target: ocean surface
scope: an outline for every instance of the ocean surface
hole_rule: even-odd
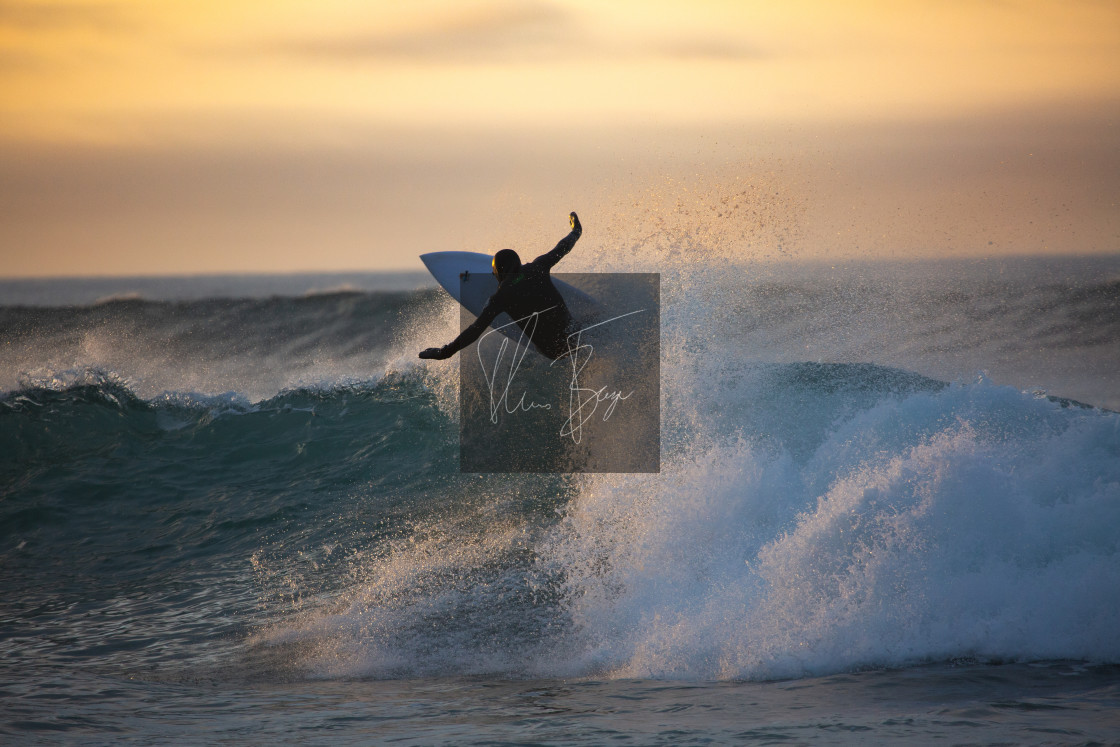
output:
[[[458,307],[421,274],[0,281],[0,743],[557,744],[1120,743],[1120,255],[1097,258],[819,264],[625,260],[609,269],[661,273],[661,470],[660,474],[498,475],[458,473],[458,360],[419,362],[416,351],[449,341],[458,331]]]

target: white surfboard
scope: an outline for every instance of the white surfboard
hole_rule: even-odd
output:
[[[492,256],[488,254],[462,251],[446,251],[422,254],[420,258],[439,284],[465,308],[477,317],[498,287],[498,282],[492,273],[491,266]],[[586,318],[597,306],[595,300],[586,293],[555,277],[553,281],[575,319]],[[512,339],[517,341],[523,333],[506,313],[501,313],[490,326]]]

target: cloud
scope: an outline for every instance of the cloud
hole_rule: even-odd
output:
[[[349,61],[355,60],[429,62],[433,63],[502,61],[527,55],[555,56],[570,46],[583,44],[583,37],[573,17],[558,7],[540,3],[530,4],[492,5],[472,12],[464,12],[433,22],[422,28],[395,32],[373,31],[329,38],[291,39],[266,45],[268,51],[299,57]]]
[[[733,39],[699,38],[689,39],[678,39],[650,44],[645,48],[651,53],[684,61],[695,60],[729,61],[762,59],[770,55],[762,49]]]
[[[650,57],[684,60],[748,60],[764,56],[760,50],[736,39],[710,37],[634,39],[597,34],[593,26],[566,9],[547,3],[518,3],[493,5],[433,21],[422,27],[394,32],[375,30],[331,37],[293,38],[264,44],[264,52],[304,59],[349,62],[404,62],[426,64],[461,64],[568,59],[627,59]]]
[[[4,34],[5,42],[0,48],[0,75],[51,75],[60,69],[57,51],[66,47],[57,43],[59,37],[69,38],[73,32],[88,33],[108,39],[135,28],[135,21],[127,16],[124,7],[110,2],[92,3],[65,2],[33,3],[16,0],[0,0],[0,31]]]
[[[45,32],[68,28],[91,28],[101,31],[119,30],[127,25],[121,5],[107,2],[96,3],[59,2],[45,3],[32,3],[7,0],[0,4],[0,27],[27,33]]]

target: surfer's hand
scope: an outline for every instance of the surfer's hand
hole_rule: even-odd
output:
[[[438,348],[432,347],[424,350],[419,353],[419,358],[424,359],[434,359],[441,360],[450,357],[449,353],[445,352],[445,348]]]
[[[582,233],[582,228],[580,222],[576,213],[571,211],[570,216],[570,224],[573,230],[578,233]]]

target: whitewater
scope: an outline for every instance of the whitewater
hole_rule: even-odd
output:
[[[572,254],[570,271],[659,272],[661,280],[661,472],[656,474],[463,474],[458,471],[458,360],[422,362],[415,352],[450,340],[459,330],[458,306],[420,274],[0,282],[0,733],[5,742],[94,741],[475,744],[922,742],[1086,743],[1120,738],[1120,257],[823,263],[744,262],[677,244]]]

